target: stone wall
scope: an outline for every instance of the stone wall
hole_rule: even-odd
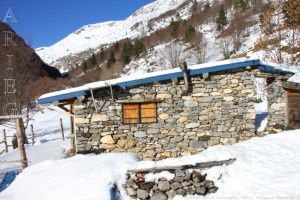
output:
[[[158,160],[169,157],[175,157],[194,154],[210,146],[221,144],[234,143],[240,140],[246,139],[255,135],[255,113],[253,100],[255,91],[254,80],[254,75],[257,70],[249,70],[243,69],[239,71],[223,72],[212,74],[205,78],[200,75],[191,78],[193,91],[186,96],[184,81],[180,79],[161,82],[125,89],[117,88],[113,88],[116,101],[112,101],[109,88],[95,91],[95,98],[97,102],[98,111],[96,112],[92,99],[90,96],[81,102],[77,101],[74,106],[76,118],[77,149],[79,153],[84,152],[101,151],[108,152],[117,151],[119,152],[128,151],[136,153],[141,157],[145,159]],[[158,123],[144,124],[123,125],[122,120],[122,105],[117,100],[139,101],[152,100],[154,99],[161,101],[157,103],[158,111]]]
[[[286,95],[284,90],[282,86],[282,79],[286,79],[286,76],[278,76],[276,77],[267,79],[267,83],[268,103],[268,108],[269,116],[267,128],[267,131],[273,132],[277,132],[281,131],[285,129],[287,125],[286,101]]]
[[[201,174],[201,170],[195,170],[190,169],[186,170],[176,170],[173,172],[166,171],[164,172],[169,177],[162,176],[153,180],[147,180],[147,176],[150,174],[140,173],[129,175],[125,185],[125,189],[128,195],[131,199],[152,200],[162,200],[173,199],[176,195],[180,195],[184,197],[187,195],[198,195],[205,196],[208,194],[217,192],[218,188],[214,184],[214,182],[206,179],[207,174]]]

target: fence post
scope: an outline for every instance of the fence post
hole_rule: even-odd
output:
[[[64,131],[63,122],[61,117],[60,120],[60,124],[61,128],[62,140],[64,141],[65,140]]]
[[[32,144],[33,146],[35,144],[35,140],[34,136],[35,137],[32,123],[30,126],[31,128],[31,132],[32,138],[31,136]]]
[[[20,154],[20,161],[23,169],[26,169],[24,168],[28,167],[28,162],[27,158],[24,144],[25,142],[25,131],[24,127],[23,120],[20,116],[19,118],[16,118],[16,133],[18,142],[18,146]]]
[[[5,147],[5,152],[8,153],[8,145],[7,140],[6,131],[7,130],[3,129],[3,140]]]

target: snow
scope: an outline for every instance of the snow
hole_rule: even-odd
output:
[[[60,140],[56,141],[52,141],[33,145],[25,145],[26,152],[27,158],[29,162],[29,165],[33,165],[33,164],[48,160],[53,160],[65,158],[67,154],[70,145],[70,141],[68,140],[64,141]],[[16,161],[20,159],[19,152],[18,148],[13,150],[7,153],[0,156],[0,162],[3,161]],[[19,161],[15,163],[1,163],[0,168],[0,170],[8,169],[17,167],[21,166],[20,165]]]
[[[268,103],[267,96],[268,94],[266,90],[267,88],[266,78],[255,78],[255,82],[256,100],[258,100],[262,102],[255,103],[254,106],[256,112],[255,125],[257,131],[259,132],[263,132],[267,126],[268,120]]]
[[[84,91],[89,91],[94,89],[103,88],[107,87],[111,85],[115,85],[129,81],[139,80],[153,77],[167,75],[169,74],[181,72],[181,70],[178,66],[178,68],[169,69],[148,73],[143,73],[141,72],[136,74],[132,74],[129,76],[123,76],[119,78],[104,81],[100,81],[91,83],[78,87],[55,92],[49,93],[43,95],[38,99],[42,99],[46,98],[53,97],[60,95],[68,94],[73,92]],[[255,61],[243,58],[239,58],[237,59],[230,59],[221,61],[209,62],[207,63],[190,66],[189,67],[190,70],[195,70],[199,69],[212,68],[218,66],[237,63],[240,63],[248,61]]]
[[[68,199],[77,200],[110,200],[109,188],[115,183],[119,186],[123,183],[126,177],[126,168],[138,161],[137,157],[132,154],[115,154],[90,155],[86,156],[80,155],[68,159],[53,161],[46,161],[32,166],[23,171],[16,179],[10,187],[2,193],[0,195],[0,199],[10,200],[14,199],[31,200],[40,200],[41,198],[44,200],[64,200]]]
[[[289,82],[300,83],[300,72],[296,73],[294,76],[293,76],[288,79]],[[298,67],[300,68],[300,66]],[[300,71],[300,69],[298,70]]]
[[[62,200],[69,199],[78,200],[109,199],[109,189],[113,184],[117,185],[121,192],[122,199],[129,199],[122,186],[125,182],[127,169],[135,169],[158,166],[189,164],[194,164],[198,162],[203,162],[236,158],[236,161],[232,165],[215,167],[202,171],[208,174],[206,179],[214,181],[219,190],[215,193],[205,197],[199,196],[176,196],[174,200],[205,199],[260,199],[264,198],[275,199],[280,197],[289,198],[296,198],[300,196],[299,183],[300,185],[300,145],[300,130],[294,131],[287,131],[262,137],[255,138],[232,145],[210,147],[206,150],[196,155],[177,158],[171,158],[156,162],[150,161],[139,161],[137,157],[130,153],[110,153],[98,155],[80,155],[67,159],[47,161],[36,164],[29,167],[20,174],[10,187],[0,194],[0,199],[11,200],[17,199],[28,200],[40,200],[42,196],[44,200]],[[148,180],[155,180],[160,177],[164,176],[168,178],[172,178],[170,173],[166,172],[146,175]]]
[[[60,112],[58,108],[53,106],[47,107],[42,107],[38,110],[33,111],[29,114],[30,120],[27,127],[25,131],[28,139],[28,142],[31,143],[31,132],[30,125],[32,124],[34,129],[35,139],[35,144],[33,145],[31,144],[25,145],[27,157],[30,165],[47,160],[49,160],[65,158],[70,145],[70,141],[68,138],[70,134],[70,117],[64,113]],[[19,154],[18,149],[12,150],[11,146],[8,153],[4,153],[0,155],[0,161],[14,161],[19,160]],[[12,137],[15,133],[14,124],[13,122],[11,127],[6,127],[7,123],[0,126],[0,130],[5,129],[8,137],[8,144],[11,145],[12,141]],[[0,170],[15,168],[20,166],[19,162],[14,163],[0,163]],[[60,118],[62,118],[64,129],[65,136],[66,140],[62,142],[61,135]],[[0,146],[0,152],[5,149],[2,143]]]
[[[173,173],[171,173],[167,171],[161,171],[163,172],[155,173],[149,173],[145,175],[145,181],[148,182],[154,182],[161,178],[166,178],[168,180],[172,180],[175,176],[175,174]]]

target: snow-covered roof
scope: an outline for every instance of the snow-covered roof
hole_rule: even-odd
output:
[[[92,90],[109,87],[110,86],[119,86],[123,88],[132,86],[145,84],[159,81],[168,80],[175,78],[183,78],[183,71],[179,68],[168,69],[166,70],[138,75],[125,76],[118,78],[104,81],[100,81],[87,84],[82,86],[45,94],[38,98],[37,101],[40,104],[45,104],[59,101],[73,98],[86,95]],[[190,75],[194,75],[214,72],[232,69],[244,67],[250,67],[259,66],[264,68],[265,70],[272,71],[294,72],[293,70],[293,66],[280,65],[271,63],[264,63],[257,59],[243,59],[232,59],[228,60],[211,62],[202,64],[193,65],[188,67]]]

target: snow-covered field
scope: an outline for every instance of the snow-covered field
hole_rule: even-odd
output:
[[[44,107],[38,111],[32,112],[30,114],[30,120],[26,129],[26,133],[29,143],[31,143],[31,130],[30,125],[34,125],[33,126],[35,137],[35,145],[29,144],[25,145],[27,157],[30,165],[40,162],[48,160],[60,159],[65,157],[69,148],[70,144],[70,140],[66,138],[70,135],[70,117],[62,112],[57,108],[53,106]],[[9,152],[1,154],[0,156],[0,172],[4,170],[5,171],[16,167],[20,167],[20,163],[18,162],[1,163],[2,162],[12,161],[16,161],[20,159],[18,149],[13,150],[12,147],[9,147]],[[6,129],[8,144],[11,145],[12,141],[12,137],[15,133],[14,124],[15,123],[12,122],[0,125],[0,130]],[[62,141],[60,122],[60,118],[62,118],[64,129],[65,136],[66,140]],[[0,152],[4,151],[4,144],[0,144]],[[0,139],[2,142],[2,131]]]
[[[277,199],[281,198],[288,199],[300,199],[300,193],[299,187],[300,183],[300,130],[288,131],[259,138],[253,138],[249,140],[232,145],[211,147],[205,151],[193,156],[188,156],[175,159],[166,159],[158,162],[146,161],[139,161],[135,155],[128,153],[113,153],[98,155],[78,155],[74,157],[66,159],[46,161],[32,165],[21,173],[9,188],[0,194],[0,199],[9,200],[38,200],[42,199],[47,200],[64,200],[68,199],[77,200],[104,200],[109,199],[109,188],[115,183],[121,190],[121,194],[124,199],[128,199],[122,186],[125,181],[125,173],[128,168],[133,168],[148,167],[156,165],[176,165],[184,163],[188,164],[205,161],[221,160],[231,158],[237,158],[236,162],[228,166],[214,167],[204,171],[208,176],[207,178],[214,181],[219,190],[215,194],[211,194],[205,197],[197,196],[188,196],[184,198],[176,195],[175,200],[186,199]],[[35,149],[39,151],[42,149]]]

